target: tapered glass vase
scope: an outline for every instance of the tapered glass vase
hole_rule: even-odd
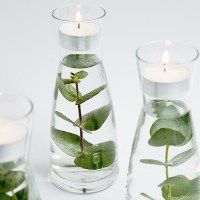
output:
[[[0,200],[40,200],[39,194],[27,160],[28,158],[29,146],[30,148],[29,141],[30,136],[32,120],[31,121],[33,107],[32,102],[28,99],[19,95],[9,93],[5,92],[0,92]]]
[[[136,53],[140,75],[143,94],[143,105],[134,138],[130,160],[127,185],[127,199],[130,200],[186,200],[200,200],[200,188],[199,159],[197,147],[197,143],[188,101],[190,94],[191,85],[196,64],[197,64],[198,53],[197,49],[191,46],[173,42],[155,42],[139,48]]]
[[[60,63],[56,83],[54,98],[52,118],[51,137],[51,165],[50,169],[52,182],[59,187],[70,192],[81,193],[91,193],[106,189],[113,183],[118,173],[115,126],[113,109],[107,81],[100,53],[101,49],[101,20],[105,15],[105,11],[101,8],[95,6],[83,5],[69,5],[56,9],[53,13],[58,34],[60,53]]]

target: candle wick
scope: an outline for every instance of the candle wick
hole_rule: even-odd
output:
[[[78,23],[78,29],[80,29],[80,23]]]
[[[165,73],[166,71],[166,63],[163,63],[163,67]]]

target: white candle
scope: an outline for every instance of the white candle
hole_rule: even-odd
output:
[[[0,162],[16,161],[17,159],[21,158],[25,154],[26,138],[26,128],[23,124],[15,123],[4,120],[0,120]]]
[[[101,29],[99,25],[91,22],[82,22],[82,17],[80,11],[77,11],[76,16],[76,21],[74,22],[70,22],[62,24],[59,28],[59,38],[60,44],[63,48],[76,51],[83,51],[93,49],[97,46],[99,45],[100,39],[100,35]]]
[[[167,51],[165,51],[163,55],[162,63],[161,66],[155,67],[146,67],[143,72],[142,75],[143,76],[142,83],[143,92],[148,95],[155,98],[162,99],[169,99],[184,98],[187,94],[189,90],[189,83],[190,71],[188,67],[180,66],[179,67],[169,66],[169,55]]]

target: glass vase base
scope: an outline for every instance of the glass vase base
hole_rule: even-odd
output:
[[[104,178],[97,181],[87,182],[88,183],[80,182],[72,182],[74,181],[67,180],[59,176],[51,169],[50,172],[50,178],[52,183],[56,186],[65,191],[73,193],[86,194],[96,193],[104,190],[110,187],[114,183],[117,178],[118,172],[118,168],[116,168],[110,175]]]

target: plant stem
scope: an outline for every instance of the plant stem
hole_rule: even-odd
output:
[[[166,178],[168,179],[169,178],[169,174],[168,163],[169,149],[169,145],[166,145],[165,159],[165,163],[166,173]]]
[[[166,145],[165,160],[166,175],[166,179],[170,178],[169,177],[169,169],[168,165],[169,153],[169,145]],[[168,199],[169,200],[171,199],[171,185],[169,185],[168,188],[169,188]]]
[[[80,132],[80,136],[81,140],[80,141],[81,152],[83,153],[83,147],[84,149],[83,141],[84,137],[83,139],[83,132],[82,128],[79,128]],[[82,115],[81,106],[79,103],[78,108],[78,112],[79,116],[80,126],[82,123]],[[76,85],[76,87],[77,97],[79,93],[79,86],[77,82]]]

